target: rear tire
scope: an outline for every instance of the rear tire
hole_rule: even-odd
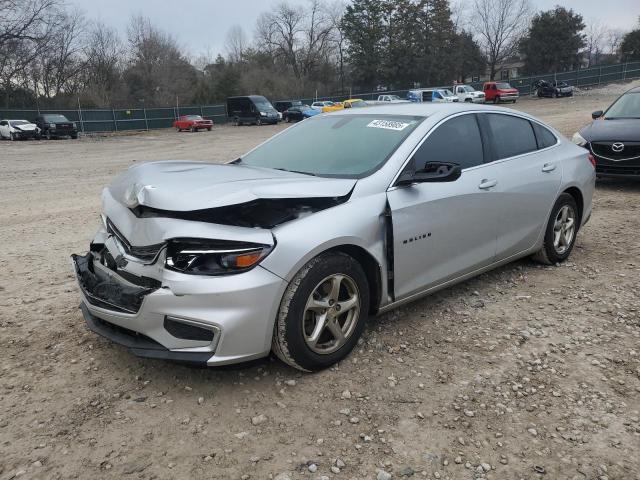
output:
[[[369,287],[366,275],[360,264],[350,256],[340,252],[328,252],[309,261],[295,276],[284,293],[275,325],[272,343],[272,350],[282,361],[295,368],[305,371],[317,371],[328,367],[341,360],[351,352],[361,335],[365,325],[369,307]]]
[[[576,202],[573,196],[567,193],[563,193],[558,198],[552,210],[546,227],[543,246],[541,250],[534,254],[533,259],[539,262],[547,265],[551,265],[565,261],[570,255],[575,244],[576,236],[578,232],[581,220],[578,216],[578,210]]]

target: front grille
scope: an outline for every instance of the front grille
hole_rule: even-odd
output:
[[[592,153],[597,156],[615,161],[640,159],[640,142],[624,142],[608,141],[606,142],[592,142],[591,147]],[[625,146],[621,151],[617,152],[613,150],[613,144],[622,144]]]
[[[112,235],[116,238],[127,254],[131,256],[146,262],[152,262],[160,252],[164,246],[164,243],[146,246],[132,246],[124,236],[122,235],[111,221],[107,219],[106,225],[108,233]]]

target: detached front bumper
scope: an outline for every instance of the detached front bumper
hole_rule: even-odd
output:
[[[13,132],[13,135],[15,139],[32,139],[37,137],[37,131],[35,130],[23,130],[17,131],[17,130]]]
[[[270,351],[273,328],[280,300],[287,284],[284,280],[259,266],[247,272],[220,277],[208,277],[182,274],[166,270],[159,266],[148,266],[163,274],[162,281],[132,274],[108,261],[104,261],[105,253],[100,244],[92,244],[92,250],[85,256],[73,255],[72,261],[82,296],[81,308],[88,329],[128,349],[136,356],[203,364],[211,366],[236,363],[266,356]],[[163,264],[162,254],[157,263]]]

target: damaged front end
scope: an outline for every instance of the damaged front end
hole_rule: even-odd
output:
[[[139,218],[169,218],[202,222],[241,227],[271,229],[279,225],[334,206],[340,205],[348,200],[349,194],[338,197],[301,198],[265,199],[258,199],[240,204],[220,207],[187,211],[171,211],[152,208],[147,206],[139,205],[131,209],[135,216]]]
[[[71,255],[83,301],[81,306],[88,328],[141,356],[220,365],[262,357],[270,351],[273,326],[287,282],[282,275],[263,265],[263,259],[276,255],[278,227],[349,201],[355,180],[322,179],[290,173],[234,166],[212,165],[183,162],[166,162],[132,168],[103,190],[102,224],[86,255]]]
[[[146,296],[161,287],[161,283],[153,279],[128,275],[126,279],[122,272],[118,273],[116,263],[104,246],[97,246],[93,243],[92,250],[83,256],[75,254],[71,256],[78,282],[83,294],[89,303],[95,306],[117,312],[131,314],[136,314],[139,310],[145,297]]]

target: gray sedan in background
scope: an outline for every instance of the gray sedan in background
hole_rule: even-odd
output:
[[[127,170],[103,191],[103,221],[86,255],[72,255],[82,297],[81,307],[89,328],[144,357],[220,365],[264,357],[272,351],[287,364],[308,372],[325,368],[345,357],[355,346],[369,317],[530,254],[547,263],[563,262],[570,255],[579,230],[590,218],[595,179],[594,165],[588,151],[566,140],[559,133],[531,116],[504,108],[457,104],[405,104],[346,110],[314,117],[287,129],[228,165],[175,161],[144,164]]]

